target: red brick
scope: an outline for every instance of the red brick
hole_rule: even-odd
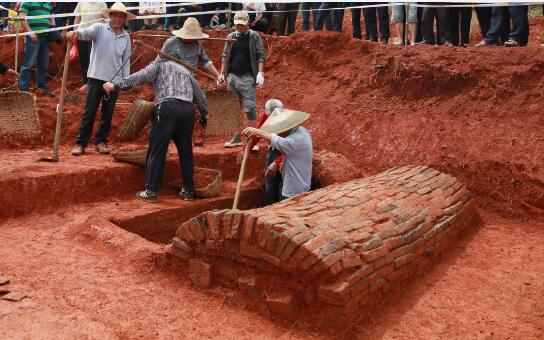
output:
[[[324,284],[319,287],[318,292],[318,297],[320,301],[326,303],[334,305],[345,305],[348,303],[350,296],[350,292],[349,285],[345,282],[334,282],[332,283]]]
[[[253,229],[256,221],[256,217],[255,216],[250,214],[246,214],[243,218],[242,231],[242,239],[248,243],[252,243],[253,241]]]
[[[190,229],[194,223],[190,220],[181,225],[176,231],[176,236],[177,238],[185,240],[190,241],[194,239]]]
[[[210,287],[212,283],[212,269],[211,265],[201,260],[192,258],[189,262],[189,278],[193,284],[203,287]]]
[[[362,244],[363,249],[366,251],[368,251],[379,247],[383,245],[383,241],[379,238],[375,237]]]
[[[192,254],[187,253],[182,250],[181,249],[176,247],[173,247],[171,248],[172,256],[177,258],[180,260],[184,261],[188,261],[192,256]]]
[[[413,257],[414,256],[410,253],[409,253],[395,259],[394,261],[394,265],[395,269],[398,269],[410,262],[412,261]]]
[[[240,238],[240,234],[242,223],[243,215],[239,211],[238,211],[233,212],[232,224],[231,222],[230,233],[229,238],[232,239],[238,239]]]
[[[342,268],[346,270],[352,268],[362,266],[363,264],[360,258],[356,253],[351,250],[347,249],[346,249],[342,252],[344,252],[342,260]]]
[[[206,218],[208,228],[208,232],[207,234],[210,239],[214,239],[216,240],[220,239],[220,231],[222,219],[224,212],[224,211],[219,210],[215,210],[207,213]]]
[[[172,246],[178,248],[186,253],[191,254],[193,253],[193,249],[185,242],[176,237],[174,237],[172,241]]]
[[[389,238],[389,239],[382,241],[385,243],[384,244],[389,251],[391,251],[405,244],[402,236],[398,236],[398,237]]]
[[[403,246],[394,250],[390,253],[393,258],[396,258],[404,255],[412,251],[413,250],[413,246],[412,244],[408,244],[408,245]]]
[[[377,259],[383,256],[388,252],[385,246],[381,246],[381,247],[368,251],[362,253],[363,258],[368,262],[372,262]]]
[[[347,282],[351,285],[353,285],[358,282],[367,277],[373,272],[373,269],[372,265],[363,265],[363,267],[358,270],[351,275],[346,278],[346,282]]]
[[[386,255],[376,260],[372,263],[374,270],[376,270],[380,268],[393,262],[393,258],[390,254],[386,254]]]
[[[279,258],[283,261],[287,261],[299,246],[314,237],[313,233],[309,230],[297,235],[292,239],[289,241],[287,245],[282,252]]]
[[[296,311],[296,306],[294,297],[290,294],[286,294],[282,295],[273,295],[271,296],[267,295],[265,302],[270,311],[274,314],[290,320],[296,319],[298,313]]]

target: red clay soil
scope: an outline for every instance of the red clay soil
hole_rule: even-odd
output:
[[[539,275],[544,269],[544,186],[542,116],[544,51],[534,40],[524,49],[489,48],[485,49],[421,46],[404,48],[352,40],[349,34],[324,33],[297,33],[287,38],[265,37],[268,54],[265,71],[266,86],[258,91],[258,107],[271,97],[279,98],[289,107],[310,112],[313,117],[304,125],[311,131],[315,149],[339,154],[351,161],[364,174],[373,174],[397,165],[426,164],[457,177],[474,192],[483,215],[483,226],[465,238],[445,261],[393,299],[360,320],[342,334],[330,334],[314,325],[287,324],[274,322],[238,307],[228,306],[218,294],[211,297],[192,289],[187,280],[158,271],[140,251],[148,249],[150,243],[126,232],[85,222],[91,214],[111,210],[110,202],[61,206],[55,214],[29,216],[6,221],[0,231],[0,275],[10,275],[14,286],[31,296],[26,302],[11,304],[0,299],[0,338],[24,337],[161,338],[170,337],[243,338],[307,338],[319,335],[370,338],[544,338],[544,285]],[[41,98],[37,101],[43,136],[33,141],[12,138],[0,140],[0,149],[50,148],[53,140],[57,99]],[[76,95],[81,79],[75,66],[71,71],[68,89],[74,100],[66,104],[61,143],[68,149],[77,133],[84,100]],[[125,145],[117,142],[116,134],[133,100],[140,97],[151,100],[153,95],[149,87],[140,86],[119,97],[111,137],[113,147]],[[208,42],[206,48],[214,63],[219,64],[222,43]],[[133,71],[145,65],[153,56],[136,61]],[[49,82],[51,88],[59,93],[59,76]],[[0,60],[6,61],[6,51],[14,46],[7,44],[0,52]],[[0,89],[12,81],[0,77]],[[145,132],[135,143],[145,146]],[[532,21],[534,32],[543,26]]]

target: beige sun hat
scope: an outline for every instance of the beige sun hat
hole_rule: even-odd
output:
[[[137,18],[136,15],[132,14],[133,13],[128,12],[127,7],[121,2],[116,2],[108,9],[104,9],[102,10],[102,14],[106,17],[108,17],[110,13],[121,13],[126,15],[126,20],[132,20]]]
[[[285,109],[276,108],[260,128],[260,130],[270,133],[279,134],[290,130],[300,125],[308,119],[310,118],[310,114],[305,112]]]
[[[172,31],[172,34],[180,38],[185,39],[208,39],[209,35],[202,33],[201,28],[197,19],[193,17],[189,17],[185,22],[181,29]]]
[[[248,25],[249,21],[249,16],[247,12],[243,11],[236,11],[234,17],[234,24],[236,25],[240,24],[241,25]]]

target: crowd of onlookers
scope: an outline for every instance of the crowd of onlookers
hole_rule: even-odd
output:
[[[131,31],[145,29],[170,31],[180,28],[189,16],[177,16],[178,13],[206,13],[195,15],[203,29],[224,28],[232,24],[226,11],[247,10],[250,14],[250,28],[257,31],[283,36],[295,33],[297,16],[301,15],[301,31],[320,30],[343,31],[344,14],[348,9],[351,13],[354,38],[385,43],[404,44],[427,44],[468,46],[473,12],[473,7],[456,7],[450,3],[447,7],[442,3],[418,3],[389,6],[387,2],[366,3],[356,2],[295,2],[291,3],[255,2],[234,3],[222,2],[185,4],[176,2],[141,2],[125,2],[134,14],[141,16],[151,15],[164,16],[160,17],[133,20],[129,27]],[[513,47],[527,45],[529,32],[528,15],[528,5],[512,6],[474,7],[484,40],[475,46],[500,45]],[[53,3],[54,13],[72,13],[75,9],[77,2],[57,2]],[[54,19],[57,26],[73,23],[74,17],[63,17]],[[390,22],[394,23],[397,39],[391,41]],[[17,3],[0,3],[5,7],[14,7]],[[373,6],[377,7],[349,8],[355,6]],[[438,7],[424,7],[424,5],[434,5]],[[0,17],[7,14],[0,12]],[[362,20],[365,27],[361,28]],[[407,26],[408,32],[403,31]]]

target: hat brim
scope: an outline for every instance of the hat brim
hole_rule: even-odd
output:
[[[132,20],[137,19],[137,16],[129,12],[119,10],[111,9],[104,9],[103,8],[102,13],[105,17],[110,17],[108,16],[112,13],[118,13],[125,14],[126,16],[126,20]]]
[[[237,25],[248,25],[249,19],[234,19],[234,24]]]
[[[172,31],[172,32],[173,35],[182,39],[189,39],[194,40],[205,39],[209,38],[209,35],[202,33],[195,35],[189,34],[185,32],[184,33],[182,29]]]
[[[292,110],[281,109],[277,108],[272,113],[267,119],[261,127],[260,130],[271,133],[279,134],[290,130],[300,125],[310,118],[310,114],[305,112]]]

